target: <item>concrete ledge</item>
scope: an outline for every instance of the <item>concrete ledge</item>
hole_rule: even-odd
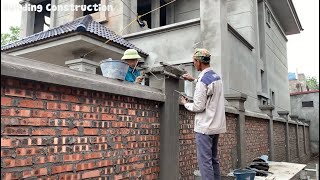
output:
[[[230,106],[225,106],[225,112],[227,113],[239,115],[239,111],[234,107]]]
[[[297,122],[292,120],[288,120],[288,123],[293,124],[295,124],[296,126]]]
[[[165,95],[161,90],[149,87],[131,83],[108,78],[98,75],[93,74],[89,74],[74,70],[64,67],[56,65],[33,60],[19,57],[1,54],[1,75],[44,82],[86,89],[93,90],[115,94],[134,97],[164,102],[165,100]]]
[[[228,31],[232,34],[242,43],[250,50],[252,51],[254,48],[242,35],[229,24],[228,25]]]
[[[286,120],[282,118],[278,117],[274,117],[273,119],[274,121],[286,123]]]
[[[250,117],[258,118],[268,120],[270,120],[270,118],[267,114],[257,113],[258,112],[245,111],[245,116]]]
[[[157,34],[165,32],[172,31],[183,28],[187,28],[185,27],[200,25],[200,18],[195,18],[197,19],[193,19],[181,22],[168,25],[143,31],[126,35],[122,36],[125,39],[134,39],[140,37],[148,36],[150,35]]]

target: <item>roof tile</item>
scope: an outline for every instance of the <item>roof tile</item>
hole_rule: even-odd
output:
[[[144,52],[131,43],[115,33],[108,28],[97,22],[92,20],[92,16],[89,15],[82,17],[75,20],[71,22],[65,24],[58,27],[52,28],[46,31],[43,31],[32,35],[21,39],[3,46],[1,46],[1,51],[4,51],[21,46],[34,43],[35,42],[48,38],[60,36],[60,35],[72,32],[80,32],[91,33],[106,39],[106,41],[111,39],[111,41],[127,48],[133,48],[137,50],[139,52],[143,54],[148,55],[148,54]]]

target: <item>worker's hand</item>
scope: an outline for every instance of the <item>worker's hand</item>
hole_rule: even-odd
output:
[[[181,102],[184,106],[187,102],[186,97],[185,99],[182,95],[181,98]]]
[[[181,76],[183,77],[182,78],[185,80],[191,81],[191,82],[195,80],[195,78],[189,74],[185,74]]]
[[[135,82],[141,84],[143,80],[143,77],[141,76],[139,76],[137,77]]]

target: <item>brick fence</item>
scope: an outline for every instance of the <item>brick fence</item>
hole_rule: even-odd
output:
[[[117,179],[129,177],[141,177],[141,179],[157,179],[159,171],[159,126],[159,102],[152,101],[75,88],[12,78],[1,77],[1,149],[2,179],[13,179],[33,177],[60,179],[81,179],[99,177],[103,179],[110,177]]]
[[[91,90],[59,85],[24,79],[2,76],[1,83],[1,179],[37,178],[44,179],[158,179],[160,171],[159,161],[160,153],[160,112],[159,107],[161,102]],[[194,115],[180,106],[179,117],[179,169],[180,179],[186,180],[194,179],[193,172],[197,169],[196,148],[193,129]],[[245,116],[246,165],[255,158],[265,154],[268,155],[270,150],[268,127],[269,120],[257,117]],[[227,133],[220,136],[219,143],[219,154],[222,174],[226,174],[238,167],[239,156],[238,127],[238,114],[227,111]],[[290,122],[289,126],[290,162],[306,162],[310,157],[309,127]],[[274,121],[274,142],[275,160],[283,161],[286,154],[285,139],[285,122],[279,121]]]
[[[162,136],[166,129],[160,132],[160,125],[169,122],[176,122],[172,118],[169,110],[169,115],[162,111],[163,104],[167,104],[162,91],[158,89],[121,83],[96,76],[92,76],[79,72],[43,64],[39,64],[26,59],[19,59],[6,57],[0,66],[2,71],[1,78],[1,179],[119,179],[158,179],[164,171],[160,172],[161,162],[165,162],[160,157],[169,157],[165,150],[162,154],[160,150],[164,143],[160,147],[160,137],[177,138],[178,146],[166,146],[166,148],[177,147],[177,154],[171,158],[177,157],[174,174],[179,174],[179,179],[188,180],[194,180],[193,171],[198,170],[195,139],[193,130],[194,114],[187,111],[183,106],[179,106],[179,119],[176,126],[165,126],[169,131],[170,136]],[[289,121],[285,118],[279,121],[274,120],[265,114],[248,112],[242,107],[228,106],[226,109],[227,133],[221,135],[219,141],[219,154],[221,171],[224,175],[241,166],[249,164],[253,159],[262,155],[269,155],[274,151],[274,160],[281,161],[289,154],[288,162],[307,162],[310,157],[310,147],[309,125],[296,121]],[[244,98],[230,97],[226,100],[245,102]],[[177,130],[177,136],[170,133]],[[275,144],[271,147],[270,142]]]

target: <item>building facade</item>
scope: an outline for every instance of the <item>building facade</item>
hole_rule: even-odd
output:
[[[291,93],[290,97],[291,101],[291,113],[297,115],[301,118],[310,121],[310,136],[311,150],[312,154],[317,155],[319,154],[319,91],[304,91],[306,92],[301,92]]]
[[[193,51],[195,47],[205,47],[212,53],[212,60],[211,64],[215,71],[223,77],[225,94],[235,94],[242,93],[249,96],[245,104],[247,110],[257,113],[262,113],[260,106],[274,106],[273,116],[278,116],[276,111],[290,111],[290,99],[288,86],[287,35],[297,34],[303,30],[294,7],[291,1],[277,0],[238,0],[222,1],[200,0],[177,0],[162,8],[140,18],[138,22],[134,22],[127,27],[135,18],[171,1],[167,0],[142,0],[118,1],[96,0],[33,0],[21,2],[23,7],[29,4],[74,5],[90,5],[99,3],[112,6],[111,11],[91,12],[73,11],[29,12],[23,12],[22,19],[22,35],[28,37],[43,30],[46,25],[52,29],[73,21],[85,15],[90,15],[94,21],[121,35],[126,40],[145,51],[144,62],[147,67],[157,67],[161,61],[173,65],[182,66],[196,77],[199,73],[194,70],[192,62]],[[33,43],[26,48],[10,48],[5,50],[8,54],[20,56],[65,66],[65,61],[77,59],[84,53],[96,48],[96,50],[85,58],[97,62],[108,58],[119,59],[125,48],[116,49],[94,38],[87,38],[77,35],[79,41],[74,41],[76,37],[46,39],[42,42]],[[194,90],[191,83],[185,83],[184,88],[186,93],[191,96]]]

